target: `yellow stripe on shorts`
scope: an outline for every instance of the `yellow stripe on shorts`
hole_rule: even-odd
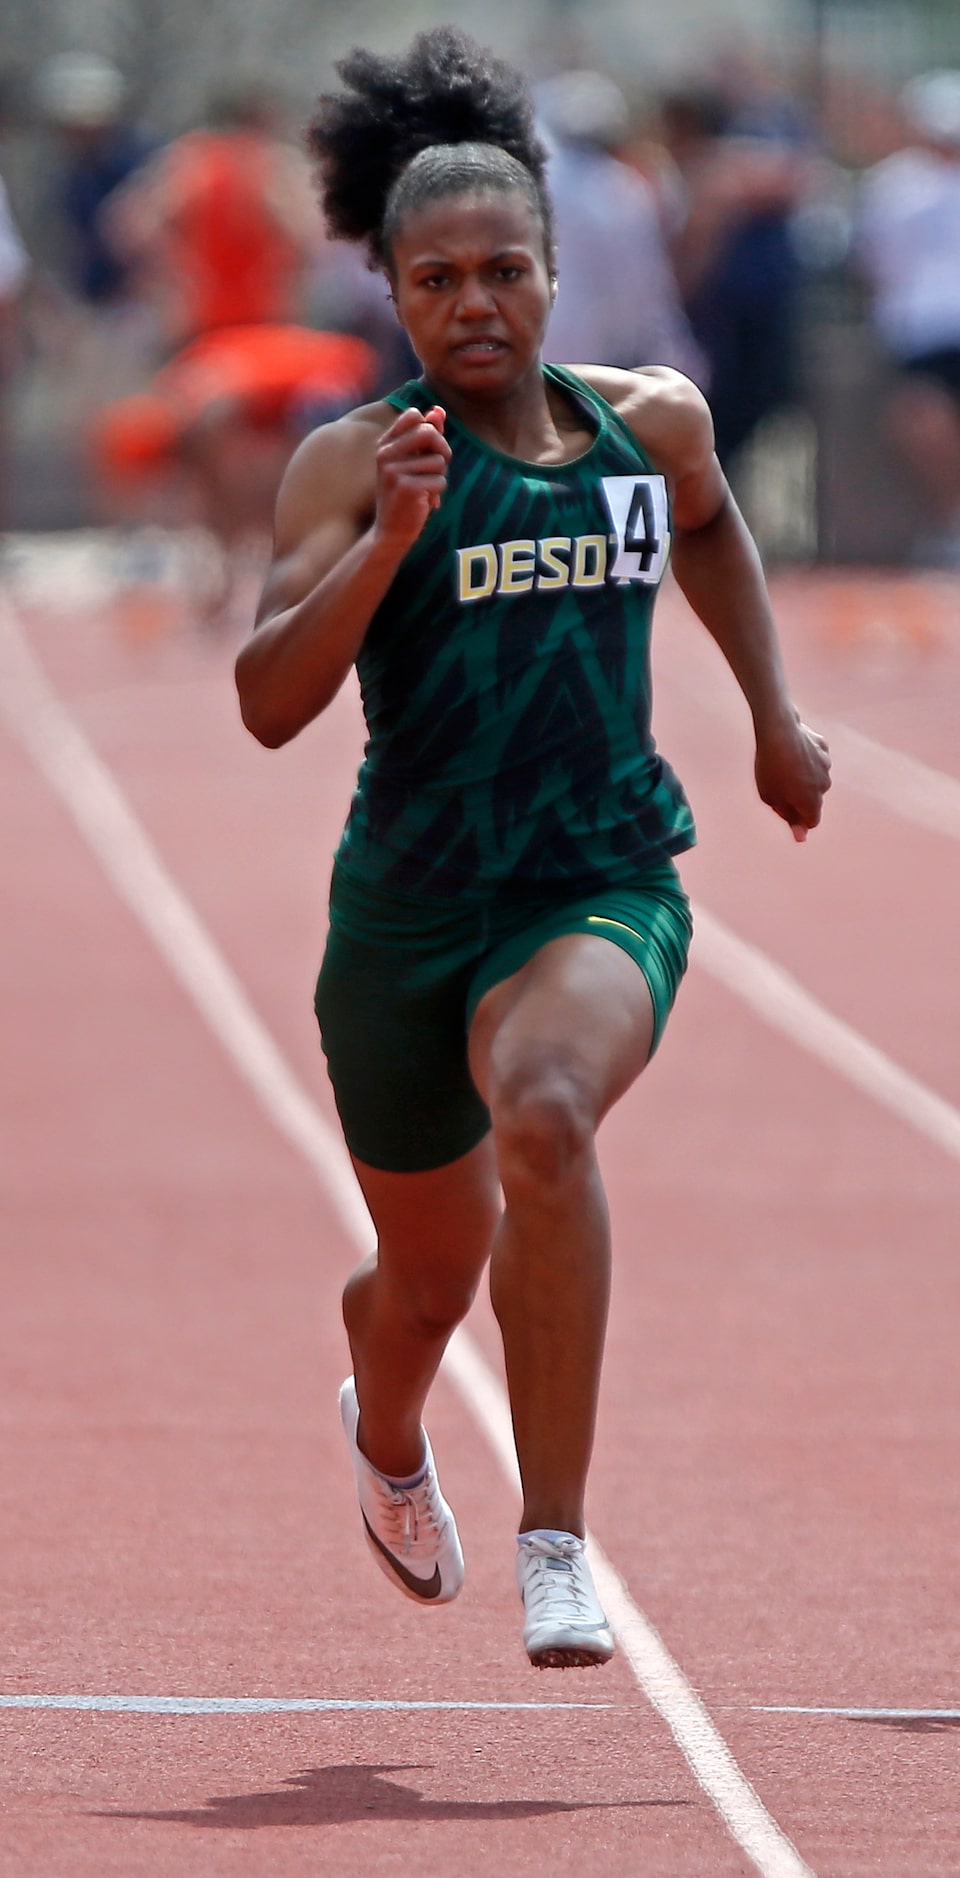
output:
[[[630,934],[632,938],[637,939],[642,943],[646,943],[645,937],[625,923],[602,916],[591,915],[587,917],[587,924],[600,924],[615,927]]]

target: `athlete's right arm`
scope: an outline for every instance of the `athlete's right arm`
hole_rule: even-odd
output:
[[[406,410],[384,428],[382,407],[372,407],[311,434],[292,459],[278,495],[273,562],[266,581],[254,633],[241,650],[235,666],[243,723],[268,747],[280,747],[319,715],[335,696],[353,664],[374,613],[385,596],[404,557],[442,496],[450,450],[442,433],[443,411]]]

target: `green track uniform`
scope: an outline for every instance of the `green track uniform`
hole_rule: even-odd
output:
[[[596,932],[627,949],[645,972],[654,998],[657,1042],[686,962],[690,915],[671,857],[694,844],[693,817],[676,777],[656,751],[651,733],[650,635],[653,600],[670,551],[667,487],[616,412],[571,371],[545,366],[545,375],[577,407],[595,434],[589,449],[571,463],[532,466],[496,451],[448,416],[446,434],[453,450],[444,499],[409,552],[369,626],[357,662],[369,735],[358,785],[333,871],[330,938],[317,989],[317,1011],[347,1143],[360,1160],[400,1172],[441,1165],[468,1151],[489,1127],[489,1116],[468,1075],[465,1037],[476,1003],[489,987],[522,966],[547,939],[571,931]],[[398,409],[430,409],[434,399],[422,381],[412,381],[388,399]]]

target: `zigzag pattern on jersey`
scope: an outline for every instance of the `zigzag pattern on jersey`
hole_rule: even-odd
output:
[[[369,733],[365,764],[340,858],[371,882],[395,891],[457,896],[488,884],[600,883],[624,876],[646,860],[691,845],[692,823],[676,778],[655,752],[649,728],[649,613],[654,591],[607,582],[459,599],[456,583],[457,548],[608,533],[610,523],[600,496],[600,476],[643,473],[639,449],[611,423],[586,456],[546,474],[487,450],[451,423],[453,453],[444,500],[407,556],[374,619],[357,662]],[[393,400],[428,408],[429,394],[416,383]]]

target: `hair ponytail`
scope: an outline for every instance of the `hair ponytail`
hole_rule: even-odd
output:
[[[386,261],[390,239],[383,234],[388,202],[397,203],[395,186],[415,156],[437,146],[472,146],[466,172],[473,185],[501,189],[525,185],[542,218],[548,250],[552,245],[550,205],[545,183],[547,154],[536,133],[533,102],[521,74],[455,28],[442,27],[417,35],[406,54],[388,57],[357,48],[336,66],[345,89],[321,97],[306,137],[319,172],[322,205],[331,234],[368,244],[375,260]],[[419,195],[449,193],[456,170],[441,162],[423,170]],[[481,145],[504,154],[513,164],[490,160],[485,171],[479,152]]]

